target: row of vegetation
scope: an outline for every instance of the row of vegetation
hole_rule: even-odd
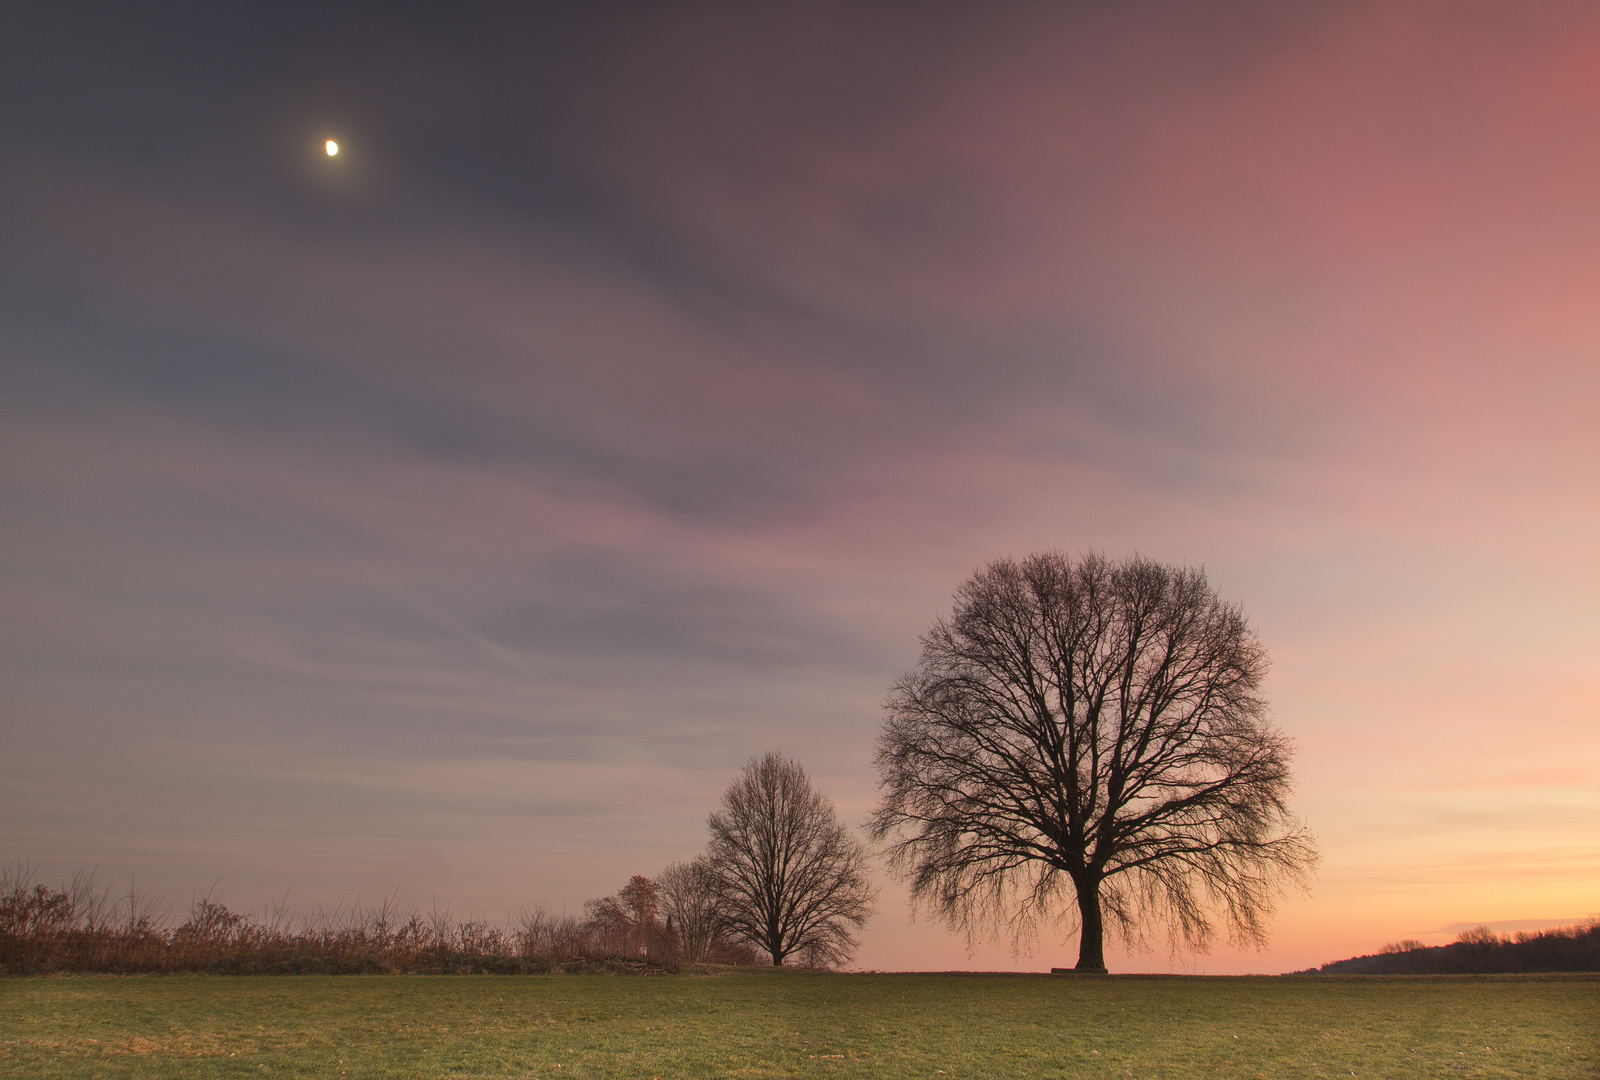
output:
[[[689,862],[671,864],[655,879],[636,874],[617,894],[586,902],[583,916],[552,916],[544,907],[524,908],[518,917],[500,925],[402,906],[395,898],[296,916],[280,903],[259,914],[236,913],[208,895],[194,900],[184,921],[174,923],[167,905],[134,889],[118,895],[83,871],[59,889],[48,886],[21,859],[0,870],[0,974],[74,972],[352,973],[445,972],[535,973],[593,970],[674,970],[706,964],[798,963],[811,968],[848,963],[872,906],[865,845],[844,826],[798,764],[771,753],[748,764],[708,820],[710,839],[706,852]]]
[[[18,860],[0,870],[0,974],[39,974],[57,972],[148,973],[546,973],[563,971],[674,970],[697,964],[754,964],[758,952],[697,915],[706,909],[694,864],[670,865],[656,880],[637,875],[616,895],[586,902],[583,915],[552,916],[542,907],[527,908],[505,924],[453,918],[447,911],[422,911],[393,899],[295,915],[276,904],[259,913],[235,912],[208,896],[195,899],[182,921],[172,918],[169,905],[132,887],[117,894],[84,871],[58,889],[39,882],[30,867]]]
[[[1429,947],[1414,939],[1386,945],[1377,953],[1329,963],[1300,974],[1468,974],[1600,971],[1600,919],[1593,919],[1582,925],[1499,936],[1483,925],[1461,933],[1453,944]]]

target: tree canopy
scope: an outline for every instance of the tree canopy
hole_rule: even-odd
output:
[[[1079,970],[1104,970],[1105,927],[1137,946],[1149,921],[1165,922],[1173,944],[1204,949],[1212,941],[1219,916],[1231,941],[1263,944],[1274,898],[1285,884],[1303,882],[1317,860],[1311,836],[1289,811],[1291,743],[1270,723],[1260,689],[1269,661],[1239,606],[1219,599],[1200,570],[1168,566],[1138,556],[1118,564],[1096,553],[1075,562],[1058,552],[994,562],[959,587],[951,616],[939,618],[922,640],[921,663],[892,687],[876,755],[884,795],[871,820],[872,835],[888,844],[891,869],[910,882],[913,899],[972,937],[1005,926],[1019,949],[1032,941],[1042,922],[1075,918],[1080,933]]]
[[[717,881],[722,924],[744,940],[767,952],[776,967],[797,953],[813,966],[830,966],[848,961],[856,944],[852,931],[863,926],[873,910],[874,895],[868,879],[866,846],[838,820],[832,804],[817,791],[800,765],[773,752],[749,762],[725,793],[721,808],[709,817],[711,838],[706,857]]]

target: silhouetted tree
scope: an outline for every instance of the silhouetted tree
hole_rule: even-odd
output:
[[[709,817],[711,836],[707,858],[717,882],[723,923],[734,935],[766,951],[775,966],[781,966],[789,955],[801,952],[815,965],[837,965],[848,961],[856,944],[850,929],[859,929],[871,914],[874,895],[867,878],[867,852],[864,844],[839,822],[831,803],[816,791],[800,764],[771,753],[749,763],[725,793],[721,808]]]
[[[620,956],[657,955],[664,944],[664,929],[660,921],[660,898],[658,885],[645,875],[634,875],[616,895],[585,901],[585,918],[582,925],[602,952]]]
[[[1289,812],[1291,745],[1269,724],[1259,689],[1269,661],[1239,608],[1216,597],[1201,571],[1171,567],[1138,557],[1117,565],[1094,553],[1076,563],[1054,553],[994,562],[960,586],[951,618],[939,618],[924,638],[920,665],[892,687],[876,758],[885,794],[870,824],[874,837],[890,843],[890,868],[910,882],[914,899],[972,938],[988,928],[1007,924],[1019,949],[1035,936],[1040,920],[1075,914],[1081,937],[1077,969],[1103,972],[1105,924],[1137,944],[1146,917],[1165,919],[1173,942],[1203,949],[1213,937],[1212,912],[1221,912],[1232,940],[1262,944],[1274,897],[1282,883],[1303,881],[1317,860],[1310,836]]]
[[[627,911],[617,896],[612,895],[584,901],[584,919],[582,925],[600,952],[613,957],[629,955],[633,950],[632,946],[634,935],[632,923]]]
[[[663,930],[659,916],[660,902],[660,892],[657,883],[643,875],[634,875],[617,895],[628,916],[632,937],[631,945],[635,951],[647,951],[651,945],[660,943]]]
[[[672,863],[658,876],[661,906],[667,925],[685,963],[698,964],[709,960],[722,928],[721,909],[717,877],[706,858],[702,856],[687,863]]]

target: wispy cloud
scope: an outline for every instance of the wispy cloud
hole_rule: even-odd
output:
[[[71,24],[43,9],[26,14],[31,51],[0,68],[0,374],[0,586],[4,816],[25,856],[132,864],[182,890],[223,870],[260,892],[413,888],[493,909],[540,895],[573,903],[693,851],[722,784],[748,756],[777,746],[803,759],[853,818],[873,800],[870,755],[880,697],[961,578],[995,555],[1093,547],[1206,565],[1220,591],[1245,603],[1278,661],[1270,693],[1300,752],[1303,803],[1329,849],[1317,922],[1289,904],[1279,966],[1300,967],[1513,899],[1459,889],[1498,857],[1474,840],[1500,814],[1495,852],[1524,848],[1527,916],[1559,910],[1596,879],[1573,853],[1593,826],[1593,707],[1600,469],[1593,451],[1596,144],[1591,136],[1600,21],[1587,7],[1497,10],[1350,4],[1307,10],[1145,8],[771,9],[736,5],[487,14],[480,20],[351,15],[310,35],[289,10]],[[869,966],[962,962],[937,929],[919,925],[862,954]],[[346,152],[317,157],[335,127]]]

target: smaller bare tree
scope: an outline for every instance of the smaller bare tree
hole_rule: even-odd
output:
[[[857,943],[850,932],[863,926],[872,913],[874,894],[867,879],[867,847],[838,820],[832,804],[817,791],[800,765],[771,752],[759,760],[751,760],[724,795],[722,808],[709,817],[711,837],[707,858],[717,880],[724,924],[734,935],[766,951],[775,966],[781,966],[789,955],[799,953],[819,967],[847,963]]]
[[[652,946],[659,948],[663,934],[660,918],[660,890],[656,882],[643,875],[633,875],[617,896],[628,916],[632,939],[630,943],[633,950],[641,954],[651,951]]]
[[[666,921],[669,937],[674,938],[684,963],[695,964],[708,962],[722,927],[717,877],[704,855],[686,863],[672,863],[658,876],[661,906]]]
[[[604,955],[615,957],[628,956],[634,931],[628,913],[616,896],[606,896],[585,901],[583,927],[592,941],[592,947]]]

